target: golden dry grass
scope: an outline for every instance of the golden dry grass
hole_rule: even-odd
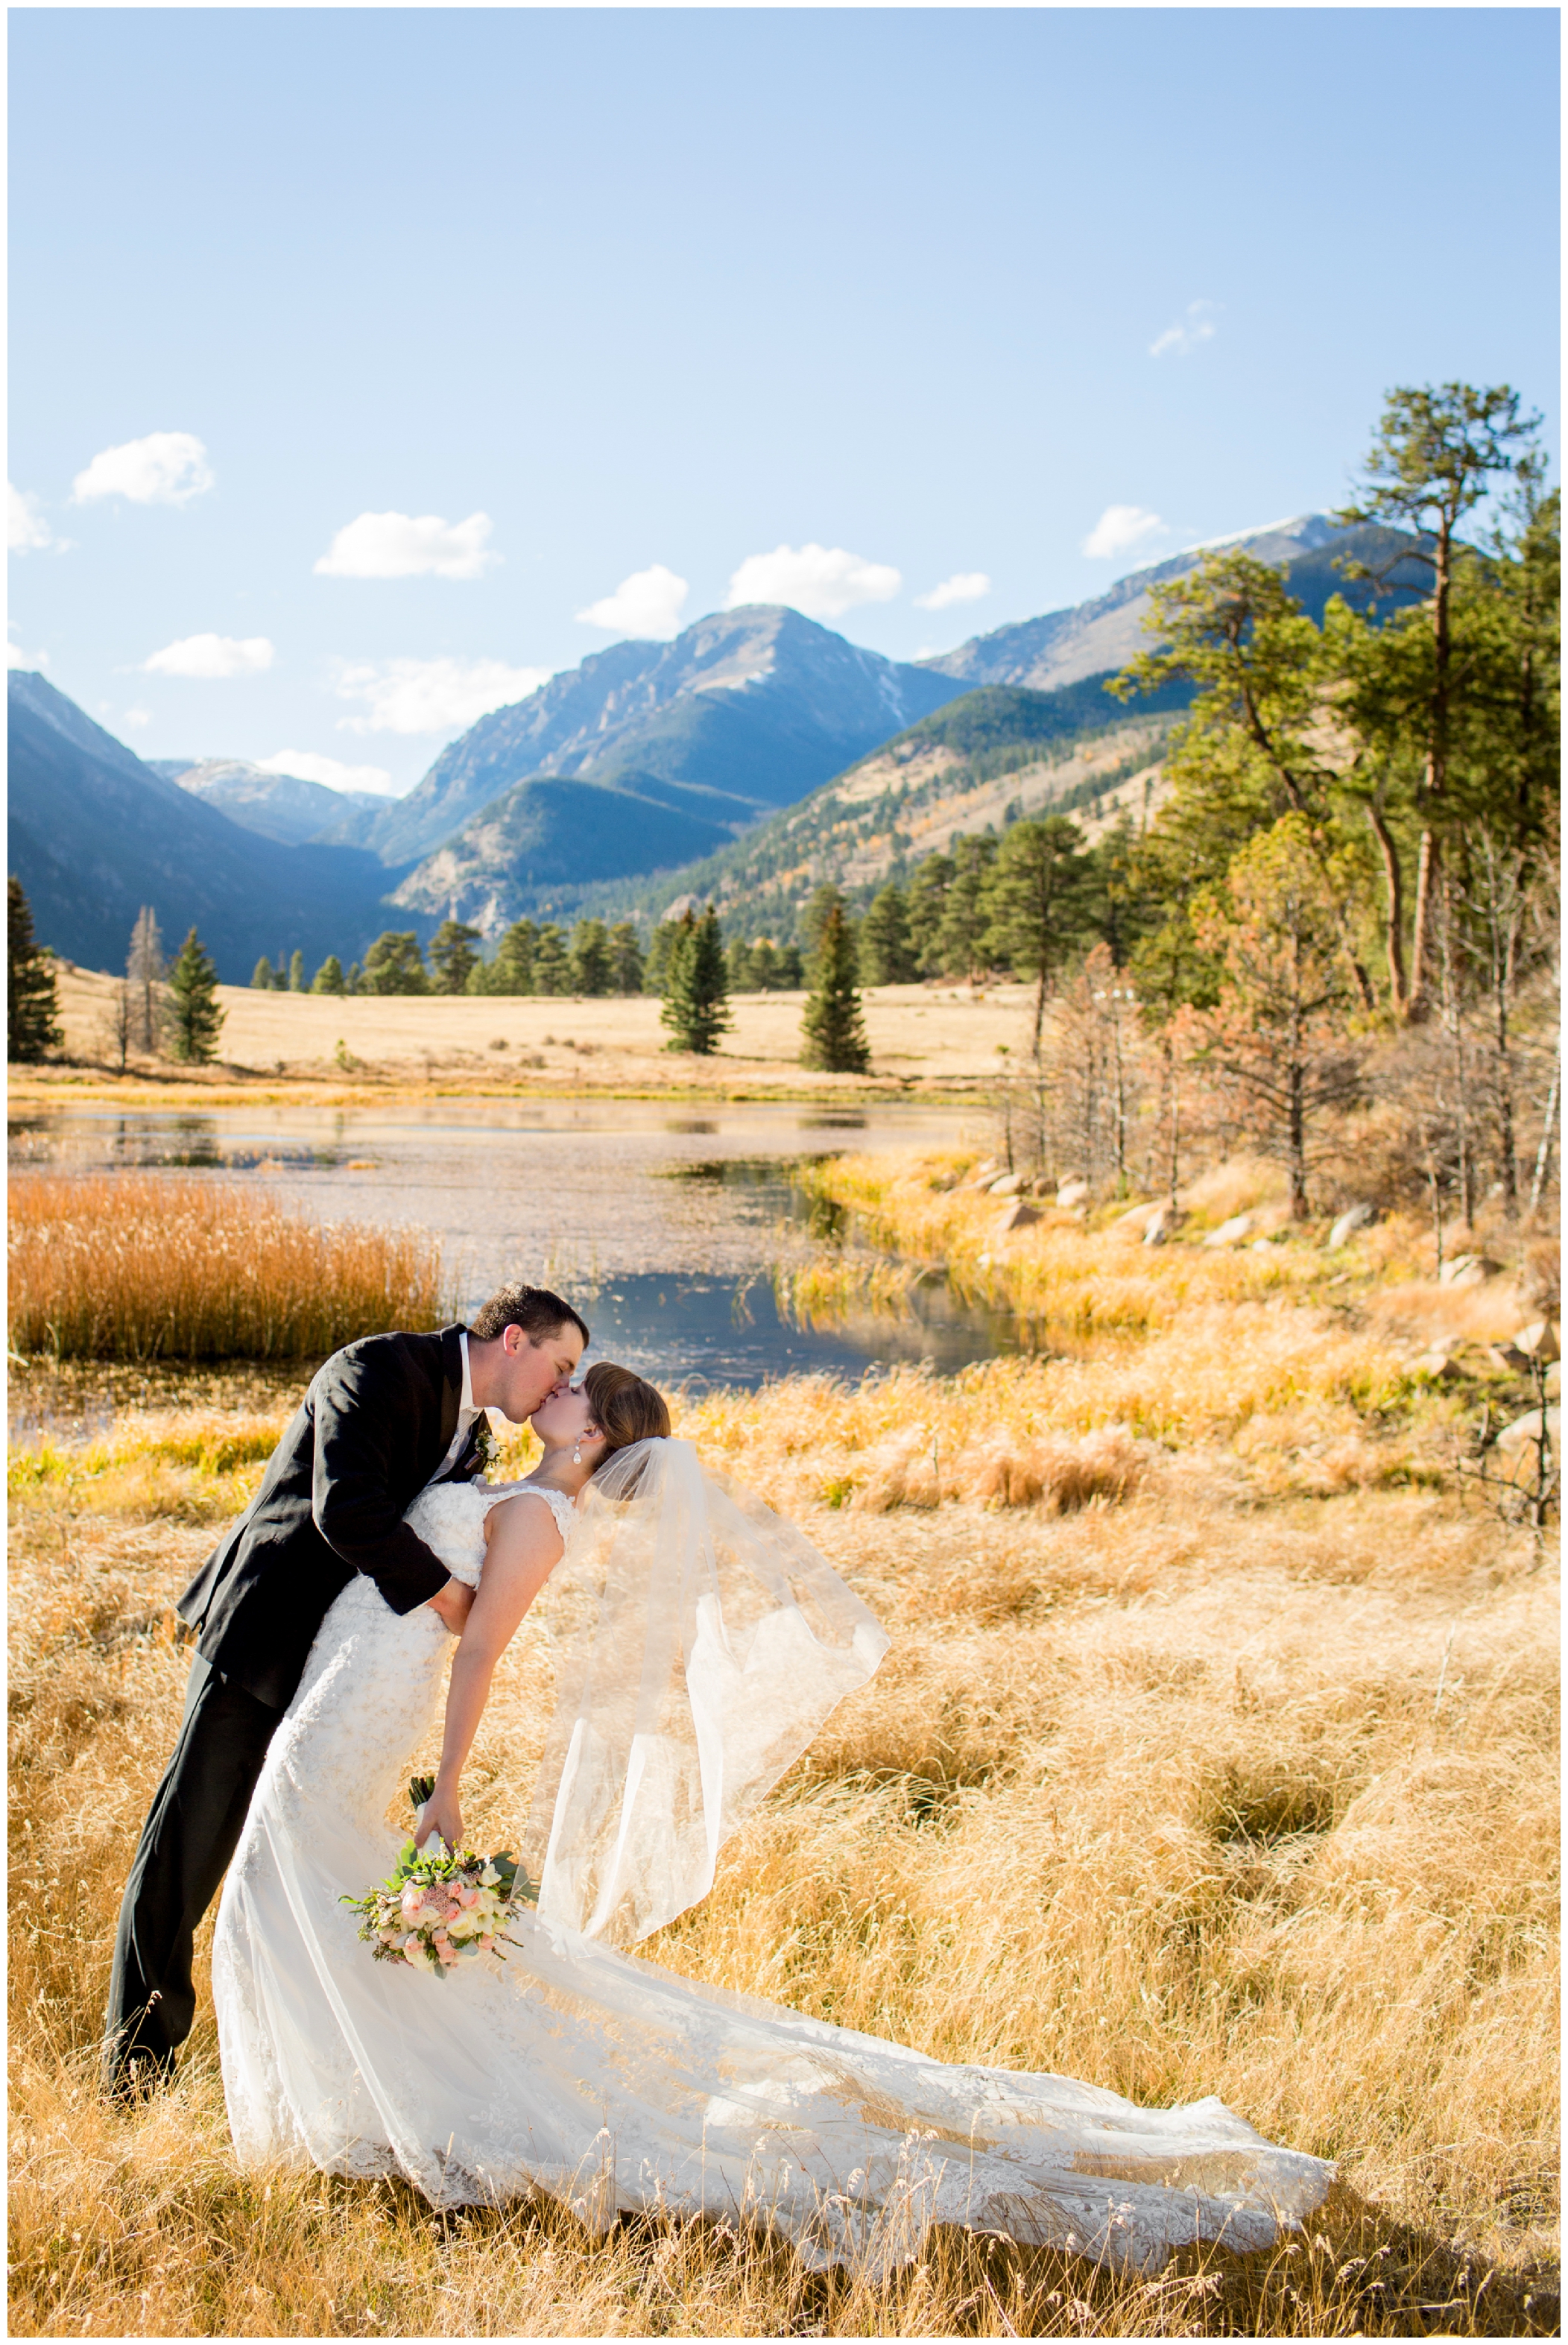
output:
[[[812,1378],[684,1407],[677,1428],[794,1514],[884,1617],[895,1639],[889,1660],[728,1851],[712,1897],[643,1950],[674,1967],[955,2058],[1061,2069],[1159,2102],[1215,2092],[1272,2136],[1340,2161],[1346,2188],[1303,2238],[1251,2263],[1189,2257],[1150,2285],[944,2236],[886,2288],[807,2279],[762,2242],[632,2224],[599,2246],[548,2208],[436,2223],[404,2192],[303,2175],[239,2175],[228,2147],[207,2003],[176,2091],[129,2119],[102,2110],[91,2077],[119,1881],[177,1717],[185,1670],[168,1606],[220,1522],[245,1497],[288,1408],[208,1378],[191,1411],[132,1409],[92,1445],[43,1447],[13,1465],[12,2329],[18,2334],[1544,2334],[1555,2319],[1555,1576],[1533,1548],[1439,1485],[1448,1399],[1401,1385],[1397,1340],[1279,1291],[1191,1301],[1161,1335],[1109,1341],[1098,1359],[1000,1362],[946,1382],[905,1374],[851,1388]],[[549,1701],[548,1646],[531,1629],[504,1660],[468,1799],[477,1837],[519,1828]]]
[[[1017,1050],[1032,1000],[1028,986],[914,985],[867,989],[864,1003],[875,1068],[872,1078],[813,1073],[799,1065],[804,993],[758,993],[733,998],[733,1025],[712,1057],[669,1051],[656,996],[591,1000],[554,997],[318,997],[222,987],[221,1064],[195,1070],[137,1060],[129,1076],[115,1077],[104,1031],[113,980],[75,969],[60,977],[61,1021],[72,1068],[13,1068],[13,1099],[56,1101],[86,1095],[207,1100],[242,1084],[242,1095],[284,1090],[310,1100],[411,1092],[658,1096],[667,1093],[821,1099],[824,1103],[871,1096],[976,1097],[991,1085],[1004,1049]]]
[[[8,1192],[9,1346],[15,1355],[120,1360],[282,1358],[319,1355],[385,1327],[431,1328],[447,1315],[439,1241],[421,1233],[311,1223],[253,1189],[205,1180],[118,1172],[72,1177],[29,1173],[13,1177]]]

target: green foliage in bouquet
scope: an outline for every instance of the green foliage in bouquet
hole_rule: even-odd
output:
[[[403,1964],[441,1975],[462,1961],[498,1952],[500,1943],[516,1944],[504,1930],[524,1903],[538,1903],[538,1885],[531,1882],[509,1851],[484,1856],[469,1850],[450,1850],[436,1837],[420,1853],[411,1837],[402,1845],[395,1873],[358,1898],[346,1894],[340,1900],[359,1916],[359,1937],[372,1947],[372,1959]],[[418,1812],[434,1792],[434,1778],[420,1775],[410,1782],[410,1798]]]

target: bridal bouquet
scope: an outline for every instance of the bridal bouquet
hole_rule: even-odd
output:
[[[419,1853],[411,1839],[403,1845],[394,1874],[359,1897],[345,1895],[339,1900],[359,1915],[359,1937],[371,1945],[373,1958],[424,1968],[440,1976],[462,1961],[498,1950],[498,1941],[514,1944],[505,1929],[524,1902],[537,1902],[537,1889],[522,1873],[516,1859],[504,1851],[486,1858],[467,1850],[449,1850],[435,1837]],[[434,1789],[432,1778],[416,1776],[409,1787],[417,1812]]]

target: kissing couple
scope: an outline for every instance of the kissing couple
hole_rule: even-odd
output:
[[[1268,2141],[1215,2098],[1162,2110],[1055,2074],[955,2065],[682,1976],[624,1951],[707,1895],[720,1851],[845,1698],[868,1683],[889,1639],[802,1532],[673,1438],[664,1396],[632,1370],[601,1360],[574,1383],[590,1330],[569,1303],[543,1288],[512,1284],[489,1299],[468,1328],[368,1337],[335,1354],[315,1376],[248,1508],[178,1601],[197,1642],[179,1736],[138,1844],[119,1920],[105,2051],[106,2086],[128,2104],[168,2077],[194,2018],[193,1935],[222,1882],[211,1965],[227,2107],[239,2162],[408,2179],[438,2208],[550,2195],[598,2231],[635,2212],[755,2222],[790,2239],[805,2262],[885,2272],[941,2222],[1148,2271],[1197,2238],[1261,2249],[1323,2200],[1333,2168]],[[570,1626],[554,1643],[555,1696],[524,1849],[541,1886],[510,1943],[441,1974],[372,1957],[345,1902],[392,1870],[400,1838],[385,1819],[447,1686],[440,1767],[419,1833],[462,1845],[461,1782],[499,1659],[551,1574]],[[532,1426],[544,1455],[521,1481],[483,1479],[485,1410]]]

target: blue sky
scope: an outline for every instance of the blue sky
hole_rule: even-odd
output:
[[[1510,381],[1556,425],[1557,15],[1549,9],[20,10],[11,20],[13,648],[147,756],[236,755],[406,788],[473,716],[628,633],[667,633],[732,599],[793,601],[856,641],[906,658],[1083,597],[1179,545],[1340,500],[1391,383]]]

